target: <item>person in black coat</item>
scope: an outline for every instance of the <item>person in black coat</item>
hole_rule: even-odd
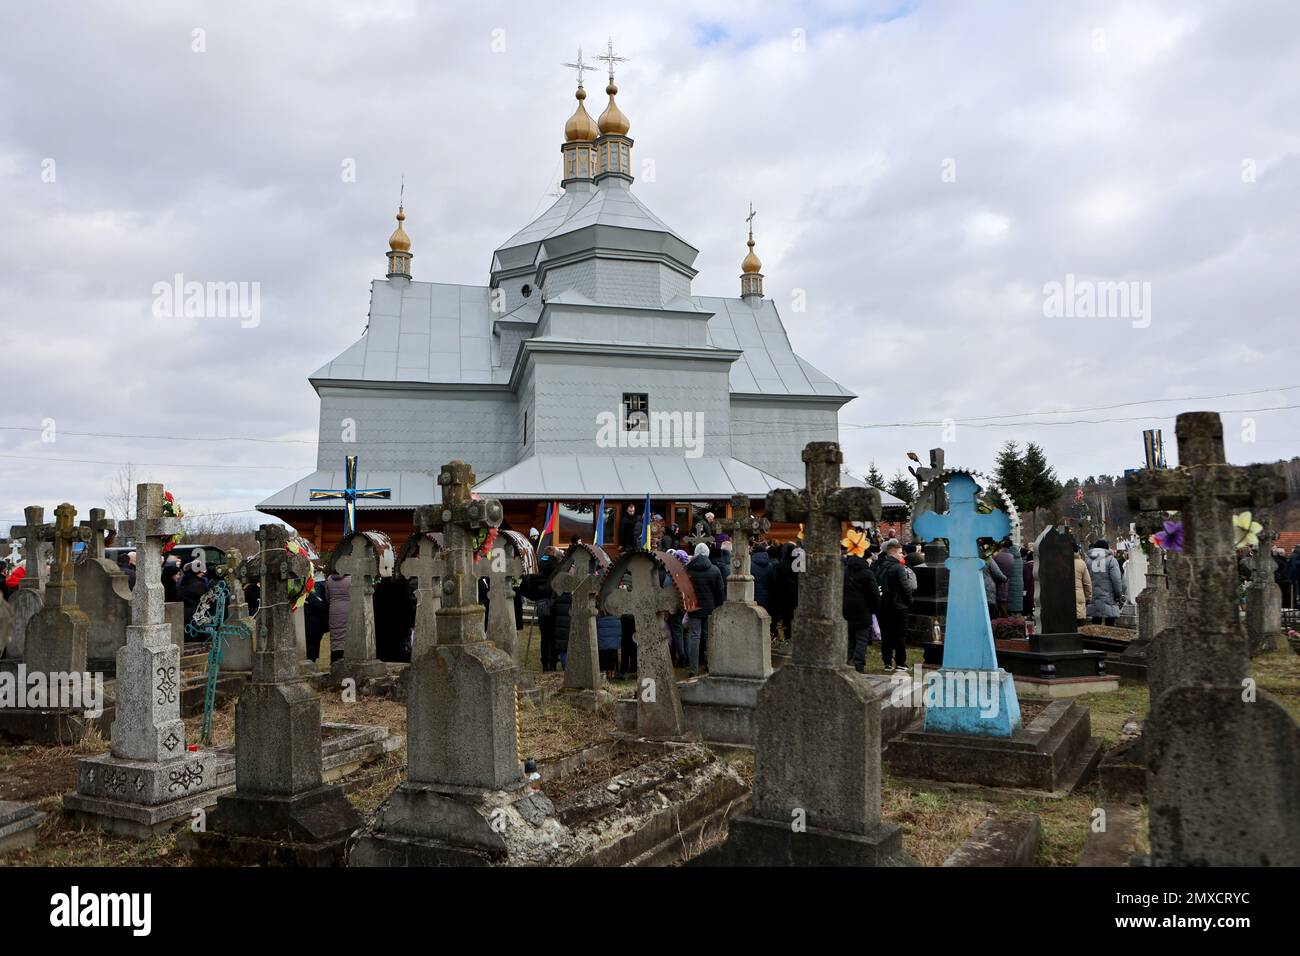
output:
[[[686,640],[689,663],[687,672],[691,678],[697,676],[700,669],[701,647],[703,628],[712,611],[726,599],[721,572],[711,560],[709,546],[702,542],[696,545],[692,559],[685,567],[694,587],[698,608],[689,612],[686,627]]]
[[[771,575],[769,586],[772,619],[774,631],[777,625],[781,626],[784,638],[788,643],[792,638],[792,621],[798,601],[799,572],[795,570],[795,546],[789,542],[781,546],[776,566]]]
[[[907,583],[901,545],[898,541],[892,540],[885,546],[885,551],[878,563],[876,578],[880,588],[880,603],[877,616],[882,635],[882,658],[886,672],[906,669],[906,625],[908,610],[912,602],[912,594]]]
[[[628,503],[620,520],[618,544],[622,552],[626,552],[639,549],[641,545],[640,538],[640,521],[636,518],[634,505]]]
[[[880,599],[879,589],[871,569],[863,557],[851,556],[845,561],[842,605],[848,633],[848,658],[858,672],[864,672],[866,656],[870,645],[872,617],[879,609]]]
[[[161,580],[164,590],[164,601],[170,603],[181,601],[178,588],[181,571],[179,564],[173,561],[168,561],[164,566],[161,573]]]
[[[751,574],[754,579],[754,601],[771,615],[772,611],[770,595],[770,581],[774,566],[767,550],[757,547],[751,555]]]
[[[313,663],[319,658],[321,640],[329,630],[329,613],[328,596],[323,586],[323,581],[316,581],[303,607],[308,660]]]
[[[517,623],[522,624],[522,602],[518,599],[525,596],[534,603],[534,616],[539,630],[541,669],[545,671],[555,671],[558,661],[554,646],[555,622],[553,611],[554,598],[548,582],[558,566],[560,558],[553,548],[548,548],[538,559],[538,570],[536,574],[526,575],[517,591]]]
[[[666,552],[675,550],[681,546],[681,534],[679,525],[675,523],[668,525],[660,539],[659,549]]]
[[[204,574],[197,572],[191,567],[187,567],[176,587],[179,598],[184,604],[184,623],[187,628],[193,617],[199,602],[208,589],[208,579]]]
[[[554,624],[553,651],[560,670],[565,669],[567,662],[567,652],[571,619],[572,593],[558,594],[554,599],[553,608]]]
[[[395,576],[380,579],[375,585],[372,596],[377,657],[382,661],[399,663],[410,662],[412,630],[414,626],[416,602],[413,586],[414,581]]]

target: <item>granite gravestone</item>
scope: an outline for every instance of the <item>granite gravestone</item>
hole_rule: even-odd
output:
[[[136,520],[123,528],[137,541],[137,576],[125,646],[117,652],[117,692],[110,753],[79,760],[77,791],[64,796],[65,807],[79,819],[112,832],[147,839],[169,828],[174,820],[189,817],[194,810],[210,807],[228,787],[231,759],[209,751],[187,752],[184,725],[180,717],[180,655],[164,617],[161,559],[163,542],[179,532],[179,519],[164,516],[162,484],[138,484]]]
[[[543,861],[556,851],[555,836],[561,829],[545,796],[526,787],[517,753],[517,697],[514,661],[485,637],[483,607],[478,603],[474,553],[474,538],[481,529],[499,526],[503,513],[499,501],[471,497],[475,476],[466,463],[454,460],[441,469],[442,506],[422,512],[426,523],[443,529],[442,606],[438,608],[436,641],[427,634],[416,633],[417,654],[412,660],[408,701],[408,778],[391,794],[374,823],[359,836],[349,857],[351,865],[440,865],[493,862]]]
[[[570,620],[563,688],[580,692],[598,690],[603,682],[598,656],[596,599],[603,570],[609,566],[609,560],[603,551],[593,546],[574,544],[567,551],[550,581],[550,587],[556,595],[571,594]]]
[[[1238,582],[1233,511],[1249,505],[1270,505],[1285,498],[1285,480],[1278,465],[1233,466],[1226,463],[1221,419],[1216,412],[1193,412],[1177,416],[1179,468],[1159,471],[1142,470],[1128,480],[1129,507],[1144,511],[1181,510],[1184,543],[1182,561],[1170,564],[1171,602],[1179,612],[1152,645],[1149,678],[1152,706],[1144,727],[1152,864],[1160,866],[1300,866],[1300,757],[1296,722],[1278,702],[1250,682],[1246,642],[1235,599]]]
[[[634,638],[637,650],[636,733],[645,738],[680,738],[685,732],[684,714],[672,664],[665,614],[682,614],[695,606],[694,590],[683,593],[680,575],[674,576],[674,586],[665,588],[660,582],[660,572],[681,572],[680,561],[661,552],[633,551],[622,555],[610,566],[600,586],[600,607],[606,614],[633,617],[635,622]]]
[[[78,604],[90,620],[87,651],[88,661],[94,662],[95,669],[104,670],[115,661],[118,652],[126,643],[127,626],[131,623],[132,593],[127,575],[114,563],[105,558],[105,548],[116,535],[116,521],[106,518],[104,509],[95,508],[90,510],[90,519],[81,523],[92,535],[83,558],[75,563],[74,574],[78,597]]]
[[[352,532],[344,537],[333,552],[332,564],[334,572],[350,576],[350,596],[347,635],[343,659],[335,663],[331,670],[336,677],[358,680],[385,675],[387,666],[377,658],[373,601],[374,587],[379,578],[391,576],[393,556],[391,544],[386,536],[377,531]]]
[[[476,562],[476,569],[480,576],[488,579],[488,608],[486,614],[486,632],[489,641],[510,656],[518,670],[521,666],[518,633],[515,616],[515,581],[521,579],[526,572],[526,565],[531,554],[531,548],[524,539],[523,547],[529,548],[529,555],[520,556],[519,544],[499,533],[493,547]]]
[[[1252,513],[1262,527],[1257,536],[1258,542],[1252,565],[1252,572],[1247,591],[1245,623],[1250,657],[1274,650],[1282,631],[1281,610],[1281,591],[1275,580],[1275,566],[1272,555],[1272,547],[1277,535],[1271,530],[1272,520],[1267,507],[1256,507]]]
[[[290,581],[306,584],[312,574],[311,562],[282,525],[262,525],[258,533],[258,561],[247,560],[240,566],[240,581],[260,580],[261,602],[257,616],[258,634],[251,679],[240,694],[236,710],[236,791],[221,796],[208,821],[208,832],[197,834],[195,860],[203,866],[214,862],[303,865],[329,865],[342,863],[345,843],[362,819],[337,786],[323,784],[320,701],[300,666],[289,596]]]
[[[843,520],[879,521],[880,493],[873,488],[838,488],[843,458],[837,443],[810,443],[803,452],[807,486],[800,492],[782,489],[771,492],[766,502],[773,521],[803,521],[807,565],[800,584],[800,598],[793,626],[793,661],[770,675],[758,697],[752,810],[732,820],[729,836],[712,861],[733,865],[906,865],[912,862],[901,848],[901,830],[880,817],[881,702],[871,684],[845,664],[846,631],[842,613],[843,576],[839,548]]]
[[[439,524],[439,509],[431,504],[417,507],[414,514],[414,531],[404,544],[398,566],[398,574],[406,580],[415,582],[416,607],[412,661],[436,644],[436,616],[441,603],[441,581],[446,567],[441,555],[441,535],[433,531]]]

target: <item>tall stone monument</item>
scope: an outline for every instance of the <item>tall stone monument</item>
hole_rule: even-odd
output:
[[[161,484],[137,485],[136,519],[127,530],[137,541],[137,576],[125,646],[117,652],[117,692],[110,753],[79,760],[77,790],[64,796],[64,805],[76,818],[114,833],[146,839],[168,829],[177,819],[189,819],[194,810],[210,808],[232,785],[233,760],[209,751],[188,752],[184,724],[180,717],[180,655],[164,617],[164,597],[161,579],[162,543],[179,531],[179,519],[163,516],[163,489]]]
[[[760,689],[772,671],[769,614],[755,602],[751,560],[753,541],[768,531],[770,520],[752,515],[749,497],[737,494],[731,498],[731,516],[718,523],[720,528],[732,536],[731,572],[727,580],[727,600],[710,615],[709,675],[681,685],[681,694],[688,728],[699,732],[705,740],[753,746],[754,738],[754,714]]]
[[[1300,866],[1300,756],[1296,723],[1281,704],[1250,682],[1246,638],[1237,612],[1234,510],[1270,505],[1285,498],[1285,479],[1277,465],[1232,466],[1226,463],[1221,419],[1216,412],[1191,412],[1177,416],[1178,469],[1142,471],[1128,478],[1129,507],[1145,511],[1180,510],[1183,526],[1183,561],[1170,564],[1170,599],[1180,612],[1151,645],[1149,682],[1151,710],[1145,724],[1151,863],[1158,866]]]
[[[793,625],[793,661],[769,676],[758,698],[752,811],[732,820],[728,840],[711,855],[709,862],[748,866],[835,865],[846,866],[907,865],[913,862],[902,850],[900,828],[882,821],[880,809],[880,700],[869,683],[845,664],[846,630],[842,614],[843,573],[838,550],[843,520],[880,520],[880,496],[874,488],[838,488],[843,458],[837,443],[810,443],[803,452],[807,485],[802,491],[776,490],[766,500],[773,521],[803,521],[807,566],[800,584],[800,598]]]
[[[566,552],[550,581],[554,594],[571,594],[570,621],[563,689],[575,692],[572,699],[587,710],[596,706],[595,692],[603,685],[598,656],[596,599],[602,573],[610,562],[604,551],[593,546],[574,543]]]
[[[291,617],[289,581],[306,582],[313,572],[309,560],[281,525],[262,525],[258,533],[259,553],[242,563],[240,580],[260,579],[261,602],[258,614],[258,637],[251,680],[240,694],[236,710],[236,790],[221,797],[204,833],[197,834],[195,858],[201,865],[230,862],[282,865],[341,865],[345,843],[362,819],[337,786],[323,784],[320,700],[302,670]]]
[[[527,787],[518,757],[515,667],[512,658],[486,639],[483,607],[478,603],[474,551],[474,535],[482,528],[499,526],[503,512],[498,500],[471,498],[475,475],[465,462],[455,461],[443,466],[438,479],[443,498],[441,508],[417,511],[417,521],[442,528],[442,604],[437,611],[437,638],[423,632],[425,618],[417,615],[416,654],[411,662],[408,704],[408,777],[390,796],[373,824],[361,833],[349,856],[350,865],[438,865],[544,862],[557,850],[553,839],[561,829],[547,797]]]

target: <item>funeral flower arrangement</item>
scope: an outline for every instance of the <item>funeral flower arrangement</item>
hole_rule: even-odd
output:
[[[174,496],[171,492],[164,490],[162,512],[164,516],[180,519],[184,517],[184,512],[175,502]],[[183,525],[180,531],[164,544],[162,550],[164,554],[168,552],[184,540],[184,530]]]

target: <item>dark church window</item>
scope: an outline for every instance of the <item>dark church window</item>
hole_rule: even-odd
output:
[[[624,393],[623,400],[625,419],[625,431],[649,431],[648,410],[648,393]]]

